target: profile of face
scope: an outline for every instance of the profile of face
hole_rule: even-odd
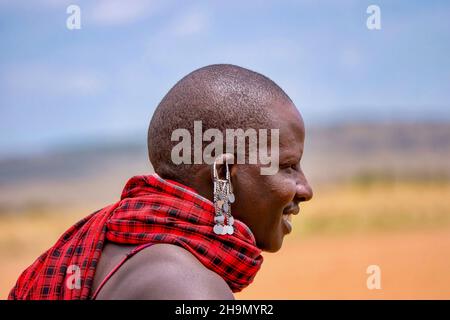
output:
[[[194,189],[197,193],[214,202],[213,166],[205,161],[195,161],[196,155],[204,155],[206,150],[200,149],[213,139],[202,139],[196,144],[195,133],[214,129],[218,131],[254,129],[256,133],[261,129],[266,129],[268,140],[267,150],[258,149],[258,161],[231,161],[229,168],[235,201],[231,206],[231,214],[250,228],[256,239],[257,246],[264,251],[273,252],[280,250],[285,235],[291,231],[290,218],[299,212],[299,202],[311,200],[312,191],[300,167],[304,147],[305,131],[303,120],[299,112],[285,92],[270,79],[253,71],[238,66],[221,64],[207,66],[194,71],[182,79],[167,93],[154,112],[148,134],[149,158],[155,170],[161,177],[174,180]],[[185,156],[189,161],[180,166],[180,161],[173,161],[173,147],[180,142],[173,142],[173,132],[181,128],[195,139],[193,144],[189,138],[185,149],[191,152]],[[275,144],[278,152],[278,162],[274,164],[272,148]],[[274,129],[278,131],[279,143],[273,143],[272,134]],[[225,171],[223,161],[217,168],[223,178]],[[215,151],[219,157],[226,157],[223,148]],[[238,149],[229,157],[243,155],[242,149]],[[201,121],[203,126],[196,132],[195,121]],[[265,161],[265,154],[269,159],[269,165]],[[256,155],[250,152],[250,143],[248,143],[249,154]],[[211,155],[208,159],[216,159]],[[191,161],[194,154],[194,162]]]
[[[303,119],[295,107],[291,104],[274,106],[274,110],[280,110],[280,112],[275,112],[272,120],[273,128],[279,128],[279,171],[273,175],[261,175],[260,165],[240,164],[233,164],[230,170],[233,187],[236,198],[236,202],[232,206],[232,214],[247,225],[252,231],[256,239],[257,246],[264,251],[275,252],[281,248],[284,236],[291,232],[291,216],[299,213],[299,204],[312,198],[313,193],[301,168],[300,163],[303,154],[305,134]]]

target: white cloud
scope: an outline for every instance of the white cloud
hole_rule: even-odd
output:
[[[51,10],[58,10],[66,7],[71,4],[75,4],[80,1],[68,0],[36,0],[32,1],[8,0],[0,0],[0,7],[18,9],[20,10],[24,8],[30,9],[38,8],[42,9],[43,8]]]
[[[165,4],[163,1],[135,0],[103,0],[99,1],[96,1],[94,6],[85,11],[95,24],[108,26],[129,24],[145,18],[160,10]]]
[[[1,80],[2,84],[11,92],[20,95],[27,95],[25,94],[54,96],[59,95],[88,95],[96,93],[100,91],[104,88],[105,84],[102,77],[96,71],[84,69],[83,70],[62,68],[55,68],[54,66],[40,65],[20,65],[22,66],[12,67],[4,73]]]
[[[169,27],[170,33],[176,36],[187,36],[200,33],[207,29],[209,22],[209,15],[204,11],[198,9],[196,10],[192,10],[177,17],[173,20],[171,26]]]

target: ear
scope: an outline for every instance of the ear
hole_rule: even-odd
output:
[[[236,167],[234,159],[235,159],[234,155],[229,153],[226,153],[219,156],[215,159],[215,163],[211,166],[211,175],[212,181],[214,178],[214,170],[216,170],[218,175],[219,179],[225,179],[226,175],[226,167],[228,164],[228,169],[232,180],[236,173]]]

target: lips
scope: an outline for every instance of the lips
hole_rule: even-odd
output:
[[[297,215],[299,212],[299,208],[298,204],[294,204],[287,207],[283,210],[283,213],[282,218],[283,224],[286,230],[286,233],[290,233],[292,230],[292,222],[291,224],[292,219],[292,215]]]
[[[283,210],[283,215],[297,215],[299,213],[300,209],[298,204],[294,205],[291,205],[287,207]]]
[[[292,215],[290,214],[283,214],[282,218],[283,224],[284,225],[286,229],[286,233],[290,233],[292,230],[292,225],[291,223],[292,219]]]

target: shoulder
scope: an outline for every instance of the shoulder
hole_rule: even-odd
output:
[[[216,273],[208,269],[189,252],[181,247],[169,244],[155,244],[137,253],[126,262],[109,280],[98,295],[98,299],[235,299],[226,282]]]

